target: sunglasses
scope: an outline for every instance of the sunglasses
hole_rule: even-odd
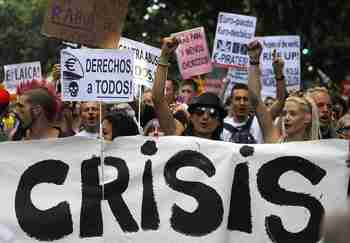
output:
[[[210,116],[212,118],[214,118],[220,120],[220,115],[218,110],[212,107],[197,107],[195,108],[193,113],[197,115],[198,116],[202,116],[206,111]]]

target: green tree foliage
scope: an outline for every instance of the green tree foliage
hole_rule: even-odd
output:
[[[52,63],[56,61],[58,41],[49,40],[40,34],[40,31],[47,2],[42,0],[22,0],[5,0],[0,2],[0,41],[0,65],[10,64],[14,63],[36,61],[40,61],[45,69]]]
[[[314,0],[303,1],[295,0],[286,0],[282,1],[272,0],[227,0],[209,1],[205,0],[187,1],[159,0],[130,0],[128,13],[124,28],[123,36],[159,47],[161,38],[173,33],[200,26],[205,26],[209,48],[212,48],[218,15],[219,11],[251,15],[258,17],[257,35],[275,35],[279,34],[300,35],[302,40],[302,47],[308,47],[311,51],[311,55],[304,57],[303,62],[309,62],[323,69],[334,79],[340,79],[350,65],[350,41],[350,30],[347,26],[348,15],[350,8],[350,2],[345,0],[322,1]],[[0,65],[39,60],[47,70],[53,63],[57,62],[60,45],[60,41],[50,40],[40,34],[41,29],[48,0],[0,0]]]

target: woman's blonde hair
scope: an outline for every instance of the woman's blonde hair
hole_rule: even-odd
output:
[[[320,127],[318,112],[317,106],[316,105],[313,99],[309,96],[300,91],[296,91],[298,92],[291,93],[287,99],[286,100],[287,103],[289,101],[297,103],[303,111],[310,114],[311,116],[311,121],[310,125],[306,128],[305,140],[317,140],[321,138]],[[283,121],[282,128],[284,138],[286,136],[284,123]]]

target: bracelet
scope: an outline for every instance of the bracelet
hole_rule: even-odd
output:
[[[279,77],[275,77],[276,81],[281,81],[285,79],[284,75],[283,75]]]
[[[251,65],[258,65],[261,63],[258,61],[250,60],[249,63]]]
[[[170,66],[170,63],[168,62],[168,58],[164,56],[160,56],[158,63],[159,66],[168,67]]]

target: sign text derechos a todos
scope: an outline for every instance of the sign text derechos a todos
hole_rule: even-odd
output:
[[[71,101],[87,101],[91,100],[108,101],[120,101],[127,102],[133,100],[134,86],[133,77],[132,73],[134,58],[132,51],[126,50],[96,49],[66,49],[61,51],[61,74],[63,93],[63,99]]]

